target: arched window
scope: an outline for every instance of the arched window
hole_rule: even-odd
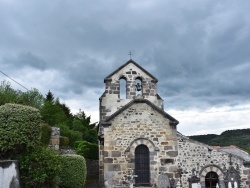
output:
[[[208,172],[205,177],[205,184],[206,188],[216,188],[216,184],[219,183],[218,180],[218,174],[212,171],[210,172]]]
[[[121,77],[119,81],[120,83],[119,82],[120,94],[120,99],[126,99],[126,87],[127,83],[125,78],[123,77]]]
[[[139,176],[135,178],[135,181],[136,185],[140,186],[149,185],[150,181],[150,167],[149,163],[150,165],[149,160],[150,160],[149,155],[149,150],[147,146],[142,144],[138,146],[137,146],[135,150],[135,175]]]
[[[142,82],[141,78],[136,78],[135,83],[136,81],[136,97],[138,95],[142,95]]]

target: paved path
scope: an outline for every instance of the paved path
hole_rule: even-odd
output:
[[[99,188],[98,184],[98,180],[90,180],[87,182],[86,183],[84,187],[85,188]]]

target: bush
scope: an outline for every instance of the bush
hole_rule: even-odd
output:
[[[99,148],[97,144],[90,143],[86,141],[76,141],[75,144],[75,149],[77,154],[89,159],[98,159]]]
[[[69,138],[68,137],[60,136],[60,148],[63,148],[69,146]]]
[[[69,143],[70,146],[73,147],[74,147],[75,142],[81,140],[82,140],[82,133],[77,131],[70,130]]]
[[[34,187],[54,187],[59,183],[58,174],[60,170],[60,161],[58,160],[59,156],[53,151],[47,148],[43,147],[39,147],[37,148],[31,152],[27,152],[21,155],[20,162],[20,178],[22,186],[23,187],[29,188]]]
[[[86,176],[87,173],[86,168],[86,163],[84,157],[83,157],[79,155],[72,155],[66,154],[68,155],[62,155],[60,156],[61,166],[62,164],[61,169],[59,174],[60,182],[60,187],[67,188],[83,188],[85,184]]]
[[[32,107],[25,106],[16,104],[6,104],[1,106],[0,107],[0,133],[1,137],[0,142],[0,152],[2,157],[7,159],[8,158],[15,158],[19,156],[19,154],[35,147],[40,141],[40,136],[41,132],[40,123],[41,119],[40,114],[38,110]]]
[[[41,126],[42,133],[41,136],[41,141],[42,145],[47,146],[49,145],[51,137],[52,129],[48,124],[44,123],[42,123]]]
[[[63,136],[68,137],[69,141],[69,145],[72,147],[74,147],[74,145],[75,141],[80,140],[82,140],[82,133],[81,133],[77,131],[70,130],[68,126],[65,124],[60,124],[55,126],[60,128],[60,135]]]

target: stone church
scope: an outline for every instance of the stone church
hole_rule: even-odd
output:
[[[189,188],[187,187],[218,188],[249,188],[250,182],[250,158],[249,154],[235,147],[227,150],[219,147],[215,148],[192,140],[177,131],[178,120],[164,111],[163,99],[157,94],[157,85],[158,79],[131,59],[109,75],[104,80],[105,86],[105,90],[100,99],[99,148],[99,175],[100,187],[153,187],[157,188],[178,187]],[[122,96],[122,91],[125,91],[125,96]]]

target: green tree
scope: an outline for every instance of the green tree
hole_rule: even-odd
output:
[[[41,109],[44,102],[44,98],[40,92],[36,89],[31,89],[33,90],[29,90],[25,92],[22,92],[18,98],[17,98],[16,102],[19,104],[21,104],[34,107],[34,108]]]
[[[80,110],[74,117],[74,119],[72,123],[72,129],[76,131],[80,131],[82,133],[83,137],[82,139],[87,141],[91,143],[97,143],[98,141],[98,134],[97,127],[96,123],[90,123],[90,116],[87,117],[84,112]]]
[[[12,88],[9,82],[3,81],[2,81],[0,85],[0,105],[3,105],[7,103],[16,103],[16,101],[19,95],[20,95],[20,91],[17,91]]]
[[[41,93],[36,89],[29,90],[25,92],[23,92],[19,90],[14,90],[11,86],[9,82],[3,81],[2,81],[0,85],[0,105],[3,105],[7,103],[13,103],[25,105],[33,107],[39,109],[41,109],[42,105],[43,105],[44,99]]]
[[[41,113],[43,121],[47,122],[50,126],[54,126],[68,121],[67,117],[63,110],[57,105],[54,104],[53,101],[45,101],[45,102],[42,108],[41,109]]]
[[[60,102],[59,98],[54,99],[54,96],[50,90],[46,96],[44,104],[41,109],[41,113],[43,121],[47,122],[50,126],[55,126],[59,124],[67,124],[70,128],[73,120],[73,116],[70,111],[70,108],[66,106],[66,104]]]
[[[47,95],[46,93],[46,97],[45,100],[48,101],[52,101],[50,102],[54,101],[54,96],[50,90],[49,91]]]

